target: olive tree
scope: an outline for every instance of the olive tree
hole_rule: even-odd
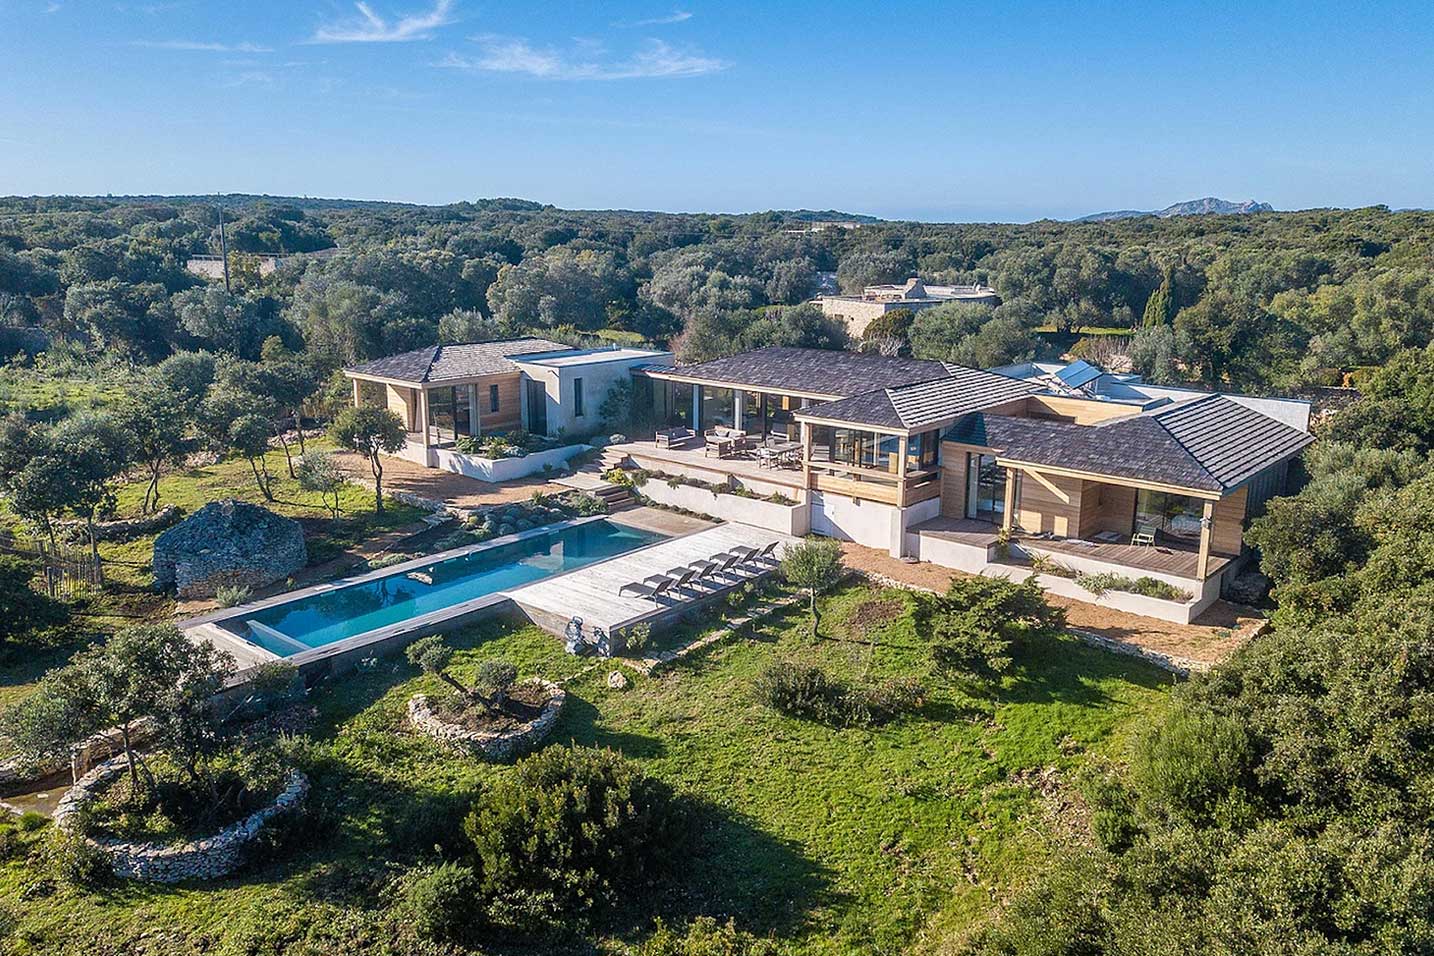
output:
[[[383,472],[382,455],[396,453],[404,447],[407,435],[403,423],[395,413],[387,409],[372,407],[348,408],[338,416],[332,428],[332,437],[337,444],[358,453],[367,459],[374,479],[375,511],[381,515],[383,509],[382,484]]]
[[[814,536],[786,548],[781,559],[781,569],[784,576],[789,582],[806,592],[808,597],[813,639],[818,636],[819,618],[817,600],[820,595],[832,589],[845,574],[841,546],[836,540]]]
[[[97,576],[103,581],[95,522],[99,513],[113,511],[115,500],[114,482],[132,462],[133,436],[123,428],[115,416],[93,413],[71,418],[55,428],[52,437],[57,457],[64,462],[68,470],[68,479],[64,485],[64,502],[66,509],[84,521]]]

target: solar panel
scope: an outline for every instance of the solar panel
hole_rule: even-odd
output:
[[[1075,389],[1080,388],[1098,378],[1104,373],[1099,369],[1082,360],[1076,360],[1055,373],[1055,377],[1066,386]]]

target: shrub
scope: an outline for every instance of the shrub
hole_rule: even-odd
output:
[[[1091,812],[1091,830],[1102,846],[1117,853],[1130,846],[1138,831],[1134,817],[1135,806],[1133,796],[1114,771],[1108,766],[1091,765],[1083,769],[1077,779],[1077,785]]]
[[[1014,654],[1028,640],[1057,637],[1065,628],[1065,612],[1049,605],[1034,578],[1020,583],[1001,578],[965,577],[953,579],[946,595],[921,597],[916,607],[919,630],[931,639],[933,659],[939,669],[959,677],[988,681],[996,679],[1010,667]]]
[[[377,570],[397,565],[412,559],[412,555],[396,552],[392,552],[373,557],[367,560],[366,564],[369,570]]]
[[[215,600],[222,607],[234,607],[248,602],[252,596],[252,590],[246,586],[232,585],[221,585],[216,589]]]
[[[420,938],[435,941],[456,941],[462,939],[473,927],[478,889],[477,875],[470,866],[449,862],[417,869],[411,872],[404,889],[403,907],[410,924]]]
[[[498,924],[535,928],[611,904],[620,892],[627,896],[666,859],[674,859],[677,817],[669,790],[614,752],[585,747],[550,747],[517,763],[515,769],[484,790],[464,822],[464,831],[473,844],[482,893],[491,918]]]
[[[93,888],[104,884],[112,875],[111,863],[104,852],[87,841],[77,832],[57,828],[51,835],[46,847],[46,863],[55,878],[78,887]]]
[[[629,651],[640,652],[645,649],[651,639],[651,625],[644,622],[635,625],[630,628],[626,636],[626,646]]]
[[[609,511],[606,502],[595,496],[584,493],[569,496],[569,507],[579,516],[592,516],[605,514]]]
[[[1144,576],[1134,579],[1111,572],[1075,575],[1076,584],[1098,597],[1115,590],[1172,601],[1187,601],[1191,599],[1191,594],[1167,582],[1148,576]]]
[[[1195,822],[1208,821],[1220,799],[1245,782],[1255,758],[1252,744],[1245,727],[1235,720],[1201,707],[1186,707],[1171,711],[1164,720],[1138,741],[1132,765],[1132,778],[1144,811],[1160,817]]]
[[[517,667],[511,661],[501,660],[487,660],[481,663],[478,669],[474,685],[476,692],[493,701],[495,705],[502,705],[513,685],[517,681],[518,673]]]
[[[754,681],[753,692],[758,701],[788,715],[843,727],[881,725],[918,708],[925,702],[925,688],[919,682],[908,678],[894,679],[854,687],[830,677],[819,667],[788,662],[777,662],[765,669]]]

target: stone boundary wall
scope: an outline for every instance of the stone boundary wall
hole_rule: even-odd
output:
[[[210,880],[230,874],[243,864],[245,848],[272,818],[298,810],[308,795],[309,782],[304,773],[294,770],[274,802],[208,838],[173,846],[129,842],[105,838],[83,837],[87,843],[109,856],[114,874],[121,878],[166,884],[192,880]],[[122,756],[103,762],[81,778],[59,802],[54,817],[56,826],[73,832],[77,829],[78,815],[96,796],[104,784],[125,771],[126,762]]]
[[[441,720],[435,715],[428,695],[418,694],[409,699],[407,707],[409,722],[418,732],[448,745],[493,761],[507,761],[534,748],[550,734],[560,715],[566,699],[566,692],[554,682],[537,679],[549,695],[539,714],[530,721],[512,730],[500,733],[473,730]]]
[[[166,528],[178,521],[184,512],[176,505],[169,503],[151,515],[133,518],[96,522],[94,527],[97,539],[104,541],[124,541]],[[68,535],[84,535],[86,531],[84,521],[65,521],[61,526]]]
[[[23,784],[40,781],[69,769],[73,780],[77,781],[99,762],[122,752],[123,741],[118,728],[111,728],[99,732],[70,747],[68,761],[59,757],[34,761],[21,756],[14,756],[0,762],[0,784],[7,785]],[[132,744],[137,747],[149,743],[158,731],[158,724],[149,716],[132,722],[130,730]]]

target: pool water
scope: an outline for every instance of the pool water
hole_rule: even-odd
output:
[[[345,586],[263,609],[226,622],[239,636],[280,656],[289,656],[499,592],[508,590],[660,541],[666,536],[601,520],[569,527],[510,544],[440,561],[363,583]]]

